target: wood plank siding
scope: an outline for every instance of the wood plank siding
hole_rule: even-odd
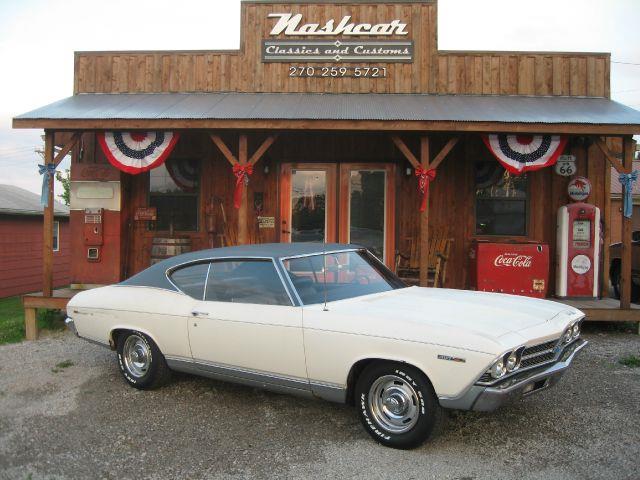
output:
[[[74,93],[197,92],[237,91],[242,92],[407,93],[456,94],[545,95],[610,97],[610,54],[596,53],[486,52],[450,52],[437,50],[436,2],[391,3],[387,5],[343,2],[293,5],[289,4],[243,2],[241,9],[241,48],[236,51],[220,51],[76,52]],[[408,23],[409,38],[414,42],[415,55],[413,63],[381,63],[376,65],[387,68],[388,78],[290,78],[288,63],[264,63],[260,61],[262,39],[268,39],[275,20],[268,18],[270,12],[294,12],[303,14],[304,19],[323,22],[331,18],[339,19],[350,14],[356,22],[381,23],[397,17]],[[317,66],[335,66],[335,63],[313,63]]]
[[[18,215],[0,215],[0,298],[38,291],[42,290],[43,282],[42,270],[43,254],[42,216]],[[53,253],[53,281],[55,286],[64,286],[70,284],[71,260],[69,218],[57,217],[54,219],[60,224],[59,250]]]

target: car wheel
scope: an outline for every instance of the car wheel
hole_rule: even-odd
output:
[[[140,332],[134,331],[124,332],[118,339],[117,344],[117,350],[118,364],[121,372],[126,381],[132,386],[139,389],[152,389],[162,385],[170,378],[170,371],[167,365],[164,357],[155,343],[146,335]]]
[[[417,369],[406,364],[391,362],[380,362],[368,366],[359,377],[356,386],[355,392],[361,420],[366,430],[374,439],[383,444],[395,448],[406,449],[418,446],[431,437],[435,430],[442,422],[443,413],[431,384],[425,375]]]

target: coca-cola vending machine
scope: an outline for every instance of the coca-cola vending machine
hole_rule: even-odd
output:
[[[549,248],[547,244],[535,243],[502,243],[478,241],[472,244],[470,255],[470,288],[481,291],[504,293],[540,298],[545,298],[548,290],[549,264]]]

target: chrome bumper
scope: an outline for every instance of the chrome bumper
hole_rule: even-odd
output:
[[[492,411],[505,404],[548,388],[556,384],[570,365],[577,353],[589,343],[585,340],[579,339],[566,348],[555,363],[525,372],[508,378],[503,381],[491,386],[474,385],[461,397],[453,399],[440,399],[441,406],[445,408],[464,410],[484,411],[485,412]]]
[[[65,321],[65,324],[69,330],[71,330],[75,335],[79,337],[79,335],[75,326],[74,320],[68,317],[67,317]]]

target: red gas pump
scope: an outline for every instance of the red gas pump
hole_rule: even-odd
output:
[[[601,236],[600,219],[600,210],[593,205],[582,203],[575,203],[561,207],[558,212],[557,223],[557,244],[556,295],[560,298],[598,298],[599,288],[600,240]]]

